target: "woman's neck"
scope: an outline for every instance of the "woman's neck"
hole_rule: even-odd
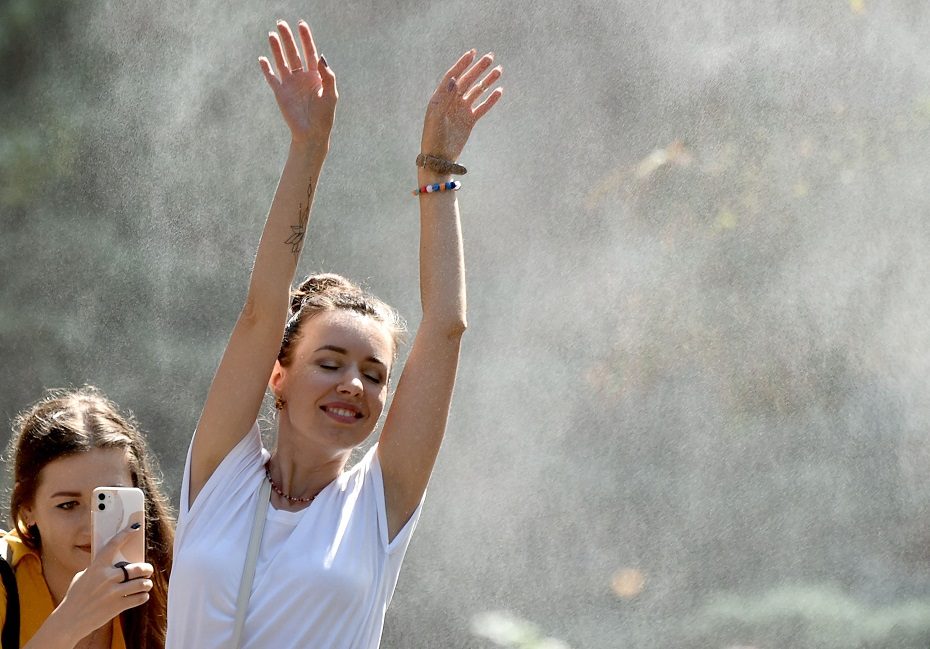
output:
[[[273,484],[285,494],[291,496],[291,500],[274,492],[272,496],[272,502],[277,509],[298,510],[308,506],[309,502],[299,502],[292,499],[313,498],[341,474],[352,449],[334,451],[322,448],[287,431],[279,430],[278,442],[268,465]]]
[[[75,575],[56,562],[47,560],[46,556],[40,552],[40,558],[42,567],[43,577],[50,593],[55,607],[59,605],[64,598]]]

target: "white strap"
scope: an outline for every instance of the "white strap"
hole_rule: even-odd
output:
[[[263,479],[259,494],[251,533],[237,599],[234,633],[231,649],[239,649],[252,586],[268,507],[270,500],[271,485],[269,480]]]
[[[13,556],[12,547],[7,543],[6,539],[0,536],[0,554],[5,561],[12,567],[13,565]]]

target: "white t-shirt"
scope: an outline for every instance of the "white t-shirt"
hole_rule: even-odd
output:
[[[420,505],[397,536],[389,543],[382,475],[374,446],[354,468],[325,487],[308,507],[298,512],[279,511],[269,506],[242,638],[242,649],[376,649],[380,642],[385,612],[392,596],[406,550],[420,513]],[[268,457],[256,425],[223,460],[196,498],[193,507],[189,507],[190,450],[185,467],[168,600],[168,625],[166,649],[227,649],[233,635],[236,601],[259,490],[265,477],[264,465]]]

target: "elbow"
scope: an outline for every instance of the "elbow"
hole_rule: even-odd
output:
[[[271,305],[265,304],[250,293],[247,297],[239,315],[238,322],[239,326],[252,330],[259,330],[272,329],[277,330],[283,328],[283,324],[280,317],[274,317],[275,312],[280,310],[272,308]]]
[[[267,309],[250,293],[247,297],[239,316],[239,321],[242,325],[252,328],[259,327],[267,315]]]
[[[422,333],[428,332],[429,336],[437,340],[442,339],[446,339],[452,341],[458,341],[463,335],[467,327],[466,319],[464,313],[452,315],[447,313],[444,317],[432,316],[424,316],[418,329],[418,336]]]
[[[250,293],[247,297],[239,316],[239,321],[245,324],[249,324],[253,323],[258,319],[260,311],[256,303],[254,296]]]
[[[464,316],[447,324],[446,328],[446,334],[449,339],[456,341],[462,338],[467,328],[467,323]]]

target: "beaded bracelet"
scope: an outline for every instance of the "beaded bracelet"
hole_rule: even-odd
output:
[[[449,191],[458,191],[461,187],[461,181],[447,181],[449,182],[425,185],[417,189],[413,190],[412,194],[415,196],[422,194]]]

